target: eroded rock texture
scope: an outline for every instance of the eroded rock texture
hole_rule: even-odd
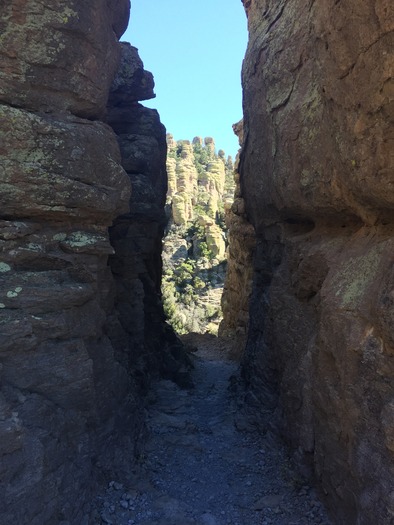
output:
[[[0,99],[4,103],[34,111],[56,112],[67,110],[78,116],[94,118],[103,113],[107,102],[108,92],[118,65],[119,54],[118,39],[127,27],[130,2],[126,0],[99,0],[93,4],[85,3],[83,9],[76,0],[54,0],[50,2],[39,2],[35,0],[13,1],[2,0],[0,6],[2,14],[0,24],[2,70],[0,74]]]
[[[166,156],[167,149],[165,128],[161,123],[157,111],[143,107],[136,100],[154,98],[152,75],[144,71],[136,48],[122,42],[121,63],[110,92],[106,119],[117,135],[123,166],[131,182],[132,190],[127,211],[118,217],[110,229],[110,239],[116,253],[110,257],[110,265],[116,282],[115,295],[115,311],[111,318],[110,336],[114,346],[123,357],[125,365],[131,367],[140,387],[146,390],[150,377],[158,372],[164,377],[174,380],[183,387],[188,383],[187,361],[183,353],[181,343],[165,320],[161,298],[161,287],[162,265],[161,256],[164,228],[167,221],[164,209],[167,189]]]
[[[17,0],[1,3],[1,54],[0,95],[1,131],[0,149],[1,205],[0,230],[0,523],[36,525],[66,523],[77,525],[87,522],[89,509],[86,505],[99,473],[104,478],[113,469],[121,479],[126,460],[131,463],[143,421],[138,393],[147,381],[147,363],[152,364],[152,372],[163,367],[158,356],[157,331],[166,332],[157,293],[160,280],[159,256],[165,189],[165,136],[156,113],[138,106],[137,100],[152,97],[152,77],[144,71],[135,49],[117,42],[128,22],[129,0],[118,0],[91,2]],[[108,121],[112,127],[102,121],[112,84]],[[117,216],[110,238],[107,230]]]
[[[224,150],[219,150],[216,154],[214,138],[210,137],[203,138],[196,136],[191,140],[174,140],[173,135],[167,133],[167,145],[168,149],[167,162],[168,181],[167,204],[168,221],[163,244],[163,266],[164,270],[162,287],[165,312],[171,324],[180,335],[190,332],[203,333],[217,333],[221,318],[220,304],[226,267],[226,248],[224,220],[224,210],[233,199],[234,184],[233,177],[233,163],[230,155],[226,160]]]
[[[250,310],[250,330],[244,363],[244,371],[256,397],[263,427],[273,420],[300,454],[307,457],[328,497],[336,522],[346,524],[392,523],[394,518],[394,411],[394,351],[393,228],[394,206],[393,119],[394,13],[392,3],[387,0],[321,1],[294,0],[286,1],[244,0],[248,16],[250,39],[243,70],[244,102],[244,143],[240,166],[241,187],[248,217],[256,230],[257,240],[254,281]]]
[[[238,358],[242,358],[244,350],[249,327],[249,302],[252,289],[253,269],[253,260],[255,248],[255,233],[253,227],[247,218],[244,200],[242,194],[238,169],[239,165],[239,153],[235,165],[235,184],[234,201],[225,210],[225,220],[228,231],[227,269],[221,302],[223,317],[219,329],[219,335],[227,340],[232,347],[232,354]],[[234,131],[238,137],[241,147],[243,142],[243,120],[233,126]]]

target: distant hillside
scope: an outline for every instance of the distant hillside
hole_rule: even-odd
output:
[[[221,318],[220,302],[226,268],[226,231],[224,219],[225,207],[231,205],[234,192],[233,162],[230,156],[226,157],[223,149],[216,152],[214,139],[210,137],[205,138],[195,137],[192,142],[188,140],[174,141],[172,134],[167,134],[168,153],[167,158],[168,183],[167,210],[169,221],[164,241],[163,254],[164,275],[162,288],[164,305],[169,321],[179,333],[209,331],[215,334]]]

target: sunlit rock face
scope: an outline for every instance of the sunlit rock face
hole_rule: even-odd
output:
[[[229,189],[225,187],[226,180],[231,185],[232,174],[229,161],[221,157],[216,154],[214,138],[208,137],[204,138],[204,147],[202,138],[196,136],[191,143],[187,140],[174,141],[172,134],[167,134],[168,155],[167,160],[168,183],[167,202],[170,208],[170,223],[177,227],[190,227],[192,222],[198,221],[200,226],[204,228],[205,240],[214,260],[223,261],[225,257],[225,245],[222,230],[216,223],[217,216],[224,211],[223,201],[229,196]]]
[[[174,173],[175,177],[170,176],[170,180],[171,184],[169,198],[172,205],[172,217],[175,224],[179,226],[184,226],[194,218],[194,206],[197,202],[198,190],[198,175],[195,163],[193,147],[188,140],[179,141],[179,154],[177,159],[170,155],[177,150],[178,144],[173,142],[170,134],[169,139],[169,151],[168,162],[170,167],[169,171],[172,176],[172,165],[175,169]]]
[[[160,253],[166,187],[165,166],[165,135],[156,113],[137,104],[137,100],[153,97],[153,79],[144,69],[135,49],[117,40],[128,24],[129,6],[128,0],[90,2],[3,1],[1,27],[1,57],[3,66],[0,78],[1,157],[0,282],[0,517],[1,524],[39,525],[88,523],[89,508],[86,504],[99,476],[124,476],[125,457],[132,461],[143,426],[142,407],[138,396],[156,370],[178,369],[164,336],[163,314],[158,296],[161,272]],[[157,333],[168,358],[159,358]]]
[[[202,333],[208,332],[217,333],[221,317],[220,302],[226,263],[226,250],[224,216],[225,203],[233,199],[233,164],[231,156],[225,159],[225,151],[219,150],[216,154],[214,138],[194,137],[193,141],[185,140],[175,141],[171,134],[167,134],[167,167],[168,177],[167,210],[169,220],[163,245],[163,255],[164,277],[162,286],[165,311],[170,322],[179,333],[195,332]]]
[[[243,70],[244,108],[244,142],[239,170],[246,215],[256,230],[256,250],[253,288],[250,306],[250,328],[244,363],[244,372],[260,407],[260,425],[274,424],[309,463],[327,495],[337,523],[391,524],[394,516],[393,383],[394,328],[393,253],[394,181],[392,120],[393,20],[391,3],[387,1],[312,2],[297,0],[274,2],[252,0],[244,3],[247,11],[250,38]]]

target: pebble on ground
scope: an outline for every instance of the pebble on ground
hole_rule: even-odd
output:
[[[135,481],[126,486],[113,479],[96,499],[94,525],[330,525],[330,520],[314,489],[307,485],[290,465],[285,448],[269,434],[262,436],[250,430],[236,414],[236,405],[228,390],[230,377],[237,373],[238,364],[230,359],[220,344],[213,344],[210,337],[204,345],[200,337],[193,375],[195,388],[184,391],[171,382],[163,380],[153,386],[155,402],[148,408],[148,422],[150,437],[140,458]]]

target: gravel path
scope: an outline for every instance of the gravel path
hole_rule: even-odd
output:
[[[330,525],[329,520],[314,490],[304,484],[297,473],[292,470],[284,449],[270,436],[261,437],[256,434],[239,431],[234,426],[235,406],[228,391],[229,379],[237,370],[237,364],[226,358],[223,351],[213,348],[211,338],[205,346],[199,338],[199,351],[195,355],[194,390],[182,390],[170,381],[159,381],[153,389],[155,401],[148,410],[148,423],[151,434],[141,455],[134,483],[127,487],[113,480],[97,501],[97,518],[93,523],[115,525]]]

